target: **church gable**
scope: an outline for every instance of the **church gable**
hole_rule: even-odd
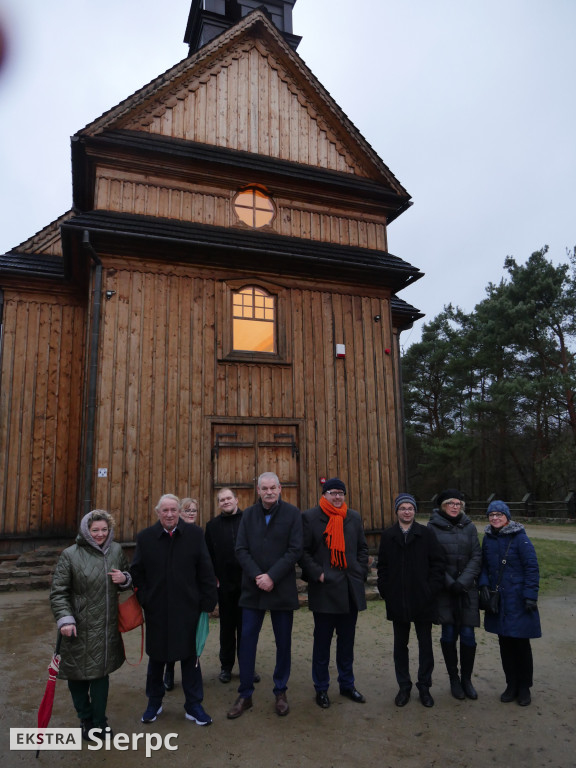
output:
[[[96,135],[105,130],[125,129],[247,152],[276,159],[376,180],[398,194],[407,195],[406,191],[380,159],[293,50],[287,45],[273,25],[262,12],[257,9],[232,29],[218,37],[83,130],[79,135]]]
[[[240,45],[223,60],[198,76],[193,75],[161,103],[152,104],[121,123],[118,127],[214,145],[366,177],[369,172],[330,127],[324,115],[308,100],[286,70],[261,41],[252,40]]]

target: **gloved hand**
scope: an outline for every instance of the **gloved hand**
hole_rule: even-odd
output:
[[[525,608],[527,611],[531,612],[537,610],[537,601],[532,599],[527,598],[524,602]]]
[[[450,591],[454,594],[460,594],[465,591],[464,586],[458,581],[454,581],[450,586]]]
[[[487,605],[489,603],[490,599],[490,591],[489,586],[485,585],[480,588],[481,601],[482,599],[483,604]]]

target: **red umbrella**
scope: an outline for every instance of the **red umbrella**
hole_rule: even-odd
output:
[[[55,650],[52,659],[48,668],[48,680],[43,698],[40,704],[38,712],[38,728],[46,728],[50,722],[53,706],[55,691],[56,680],[58,675],[61,657],[59,652],[62,638],[62,636],[59,630]],[[37,750],[36,757],[40,754]]]

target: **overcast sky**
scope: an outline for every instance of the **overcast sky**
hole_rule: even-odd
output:
[[[576,245],[576,44],[576,0],[298,0],[294,10],[294,32],[304,37],[297,52],[413,197],[413,206],[389,227],[389,251],[426,272],[425,277],[400,295],[432,319],[450,301],[469,311],[484,297],[487,283],[501,280],[505,256],[513,255],[519,263],[547,243],[554,262],[566,261],[566,248]],[[0,253],[8,251],[71,208],[70,136],[187,55],[183,39],[191,0],[0,0],[0,14],[10,48],[0,76]],[[401,337],[405,346],[419,338],[422,321]]]

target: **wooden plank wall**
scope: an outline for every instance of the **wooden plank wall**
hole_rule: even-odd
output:
[[[393,344],[388,299],[292,286],[286,286],[286,305],[291,314],[290,364],[259,364],[218,360],[218,324],[222,322],[220,282],[183,266],[167,271],[144,271],[126,268],[105,270],[103,290],[114,290],[115,295],[103,304],[103,316],[95,466],[108,468],[108,477],[95,480],[95,504],[119,514],[119,538],[130,541],[141,527],[154,521],[153,506],[163,491],[198,497],[204,510],[213,510],[210,425],[214,419],[230,419],[235,423],[265,420],[300,422],[301,476],[300,503],[303,509],[317,503],[318,477],[340,475],[349,487],[349,503],[361,511],[367,529],[378,528],[391,519],[390,499],[397,490],[397,420],[394,396],[394,357],[386,356],[383,349]],[[335,359],[334,343],[346,344],[346,359]]]
[[[80,474],[81,419],[85,334],[84,308],[65,297],[41,297],[34,294],[6,292],[4,304],[0,404],[0,535],[49,536],[74,533],[77,529],[78,493]]]
[[[183,182],[148,176],[144,179],[141,175],[104,167],[97,170],[95,208],[99,209],[228,227],[240,224],[233,210],[233,198],[236,191],[228,188],[201,187]],[[278,234],[323,242],[382,250],[387,250],[386,226],[382,216],[356,211],[352,212],[342,207],[309,204],[280,197],[273,197],[278,212],[269,228]]]

